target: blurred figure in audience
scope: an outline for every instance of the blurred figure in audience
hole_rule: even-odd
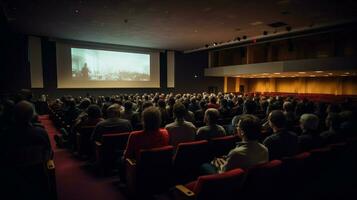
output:
[[[130,134],[125,152],[124,153],[124,159],[128,158],[133,159],[138,159],[140,154],[140,150],[166,146],[169,144],[169,137],[167,131],[164,129],[160,129],[161,121],[160,111],[155,107],[150,106],[143,111],[142,116],[143,130],[139,131],[135,131]]]
[[[165,128],[168,132],[169,136],[169,144],[174,146],[175,147],[180,143],[185,142],[194,141],[195,139],[197,129],[196,128],[192,123],[185,120],[184,117],[186,112],[186,108],[185,107],[182,103],[179,102],[174,104],[173,111],[175,119],[176,120],[172,123],[168,124]]]
[[[248,169],[255,166],[259,164],[265,163],[269,161],[269,155],[268,150],[265,146],[258,142],[260,134],[261,126],[259,119],[253,115],[244,115],[240,117],[240,118],[236,126],[239,137],[241,137],[242,141],[235,148],[230,151],[228,155],[221,158],[217,158],[213,160],[210,164],[204,164],[202,167],[203,173],[207,174],[220,173],[235,169],[237,168]]]
[[[111,133],[119,133],[130,132],[132,131],[132,127],[130,121],[125,119],[121,119],[120,116],[120,109],[119,105],[115,104],[114,104],[110,106],[109,106],[106,112],[107,112],[107,116],[108,118],[98,123],[95,128],[91,137],[93,141],[102,141],[102,137],[104,134]]]
[[[340,142],[342,140],[342,136],[340,132],[341,120],[340,115],[336,113],[330,112],[326,118],[325,123],[326,123],[326,127],[328,127],[328,130],[325,131],[320,134],[320,135],[323,139],[325,144],[328,144]]]
[[[133,103],[130,101],[126,101],[124,104],[124,111],[121,111],[120,116],[123,119],[129,120],[130,121],[133,128],[135,128],[139,122],[140,121],[139,116],[139,114],[133,110]]]
[[[285,103],[284,101],[283,107],[284,113],[286,117],[286,129],[291,131],[295,131],[294,129],[295,125],[298,125],[298,119],[294,111],[295,110],[293,104],[291,102],[287,101]]]
[[[217,103],[217,98],[215,96],[211,96],[209,99],[209,103],[207,104],[207,108],[212,108],[219,109],[220,105],[218,104]]]
[[[323,145],[323,141],[318,130],[319,124],[319,120],[317,116],[313,114],[302,114],[300,118],[300,126],[302,130],[302,134],[299,137],[299,150],[300,152],[304,151],[308,151],[312,149],[319,148]]]
[[[157,102],[158,107],[160,111],[161,117],[161,127],[163,127],[168,123],[170,119],[169,120],[169,115],[166,109],[166,104],[164,100],[160,99]]]
[[[283,112],[279,110],[275,110],[270,113],[268,119],[269,124],[273,131],[273,134],[265,139],[263,143],[268,149],[269,151],[269,156],[270,160],[279,159],[283,158],[281,157],[291,156],[295,155],[298,151],[298,138],[295,133],[291,132],[286,129],[287,120],[286,117]]]
[[[208,108],[205,113],[204,120],[206,124],[206,126],[204,126],[198,129],[196,137],[196,140],[208,140],[212,138],[224,136],[226,135],[226,133],[225,129],[221,126],[217,124],[218,118],[219,118],[219,114],[218,110],[213,108]]]

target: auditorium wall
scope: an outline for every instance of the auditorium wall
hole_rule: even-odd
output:
[[[316,93],[323,94],[346,95],[357,95],[357,79],[354,77],[311,77],[305,78],[267,78],[251,79],[247,79],[248,83],[248,92],[272,92],[295,93]]]

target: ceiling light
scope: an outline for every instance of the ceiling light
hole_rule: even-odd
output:
[[[322,76],[328,77],[330,75],[324,75]]]
[[[328,75],[333,75],[333,73],[328,73]]]
[[[280,76],[285,78],[287,76]]]
[[[349,76],[344,74],[342,75],[340,76]]]
[[[261,75],[270,75],[268,73],[264,73]]]
[[[276,72],[278,73],[273,73],[277,75],[282,74],[278,72]]]
[[[351,73],[348,72],[343,73],[349,75]]]
[[[215,42],[214,41],[213,46],[216,46],[218,44]]]
[[[297,76],[292,76],[290,77],[295,78]]]
[[[308,75],[311,77],[316,77],[316,75]]]
[[[323,73],[323,71],[314,71],[317,73]]]
[[[300,74],[306,74],[306,72],[297,72]]]

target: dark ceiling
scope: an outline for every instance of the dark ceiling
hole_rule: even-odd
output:
[[[353,0],[234,0],[176,0],[103,0],[99,1],[89,0],[27,0],[23,1],[15,0],[3,0],[2,5],[9,23],[18,31],[29,34],[59,38],[94,42],[136,46],[161,49],[182,50],[188,50],[202,47],[213,42],[225,42],[244,35],[251,37],[261,36],[265,30],[269,34],[275,32],[281,32],[286,31],[286,26],[290,26],[292,30],[308,28],[318,25],[325,25],[338,23],[356,18],[357,12],[357,1]],[[268,25],[281,21],[284,25],[280,27],[272,27]]]

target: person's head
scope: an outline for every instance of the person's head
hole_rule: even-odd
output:
[[[244,104],[244,113],[247,114],[253,114],[256,110],[256,103],[252,100],[247,100]]]
[[[294,107],[292,103],[288,101],[286,101],[285,103],[284,101],[283,108],[285,112],[294,112]]]
[[[340,129],[341,122],[341,118],[339,114],[331,112],[330,112],[326,118],[325,122],[327,127],[331,129],[335,130],[335,131]]]
[[[319,122],[319,118],[314,114],[302,114],[300,118],[300,126],[303,131],[316,131],[318,128]]]
[[[261,126],[259,119],[253,115],[247,114],[241,116],[236,126],[237,128],[238,135],[244,140],[257,140],[260,138]]]
[[[25,125],[30,123],[34,115],[34,109],[32,104],[27,101],[23,100],[25,101],[21,101],[15,105],[14,112],[14,116],[15,122],[16,124]]]
[[[174,104],[173,109],[174,117],[175,115],[176,119],[183,119],[186,114],[186,112],[187,112],[185,107],[182,103],[178,102]]]
[[[217,102],[217,98],[215,96],[211,96],[209,100],[210,103],[212,104],[216,104]]]
[[[142,114],[142,119],[143,127],[144,131],[155,131],[159,129],[161,124],[161,114],[158,108],[152,106],[145,109]]]
[[[205,111],[205,113],[204,120],[207,125],[215,125],[217,123],[219,116],[219,111],[216,109],[214,108],[210,108]]]
[[[286,122],[286,117],[284,113],[282,111],[278,110],[275,110],[271,112],[268,117],[269,124],[270,126],[274,131],[277,130],[285,128]]]
[[[147,101],[142,104],[142,109],[143,111],[148,108],[153,106],[153,103],[149,101]]]
[[[130,101],[126,101],[124,104],[125,111],[128,112],[132,111],[133,105],[134,104]]]
[[[88,108],[90,104],[91,104],[90,99],[86,98],[84,98],[81,102],[79,106],[79,109],[84,110]]]
[[[119,118],[120,116],[120,106],[118,104],[114,104],[110,106],[109,106],[106,111],[108,119],[109,118]]]
[[[159,108],[166,108],[166,103],[163,99],[159,99],[157,102]]]
[[[98,105],[93,104],[89,106],[87,110],[88,117],[92,119],[96,119],[101,117],[101,111]]]

